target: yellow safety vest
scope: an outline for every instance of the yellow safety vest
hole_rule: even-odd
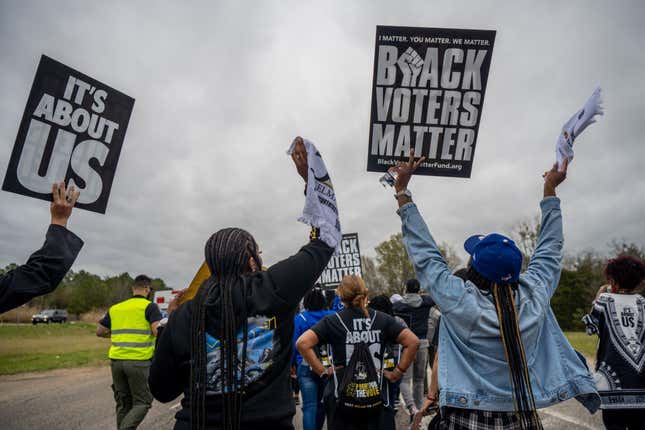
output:
[[[111,346],[109,352],[109,358],[119,360],[150,360],[153,356],[155,345],[155,338],[152,333],[151,324],[146,320],[145,313],[147,306],[152,302],[141,297],[134,297],[112,306],[109,310],[109,314],[111,323]]]

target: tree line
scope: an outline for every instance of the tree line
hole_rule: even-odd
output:
[[[551,301],[551,306],[560,325],[563,330],[582,330],[584,327],[581,321],[582,316],[587,313],[599,287],[605,283],[603,271],[608,258],[626,254],[645,259],[645,248],[636,244],[625,241],[614,241],[601,251],[585,251],[565,257],[559,285]],[[118,302],[130,297],[133,277],[128,273],[104,277],[82,270],[68,272],[59,287],[50,294],[33,299],[28,305],[42,309],[49,308],[67,309],[68,313],[77,315],[96,309],[105,309]],[[361,256],[363,277],[372,295],[403,293],[405,281],[416,276],[402,241],[402,233],[397,233],[375,247],[375,257]],[[514,239],[524,256],[524,268],[536,247],[540,226],[538,217],[518,223],[508,235]],[[439,247],[450,269],[454,271],[467,265],[459,257],[452,245],[442,242]],[[158,290],[169,289],[163,279],[157,278],[153,280],[153,289]],[[15,268],[17,264],[11,264],[0,270],[0,274]]]
[[[128,273],[104,277],[82,270],[80,271],[69,271],[57,289],[46,295],[35,298],[29,302],[29,306],[41,309],[53,308],[58,309],[66,309],[71,315],[78,315],[96,309],[106,309],[116,303],[124,300],[132,295],[131,288],[134,281],[133,277]],[[152,282],[154,290],[164,290],[169,289],[161,278],[155,278]],[[15,268],[17,264],[11,264],[0,270],[0,275]]]

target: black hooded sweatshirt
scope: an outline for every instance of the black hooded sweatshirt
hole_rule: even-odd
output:
[[[78,236],[60,225],[51,224],[47,230],[45,242],[41,249],[33,253],[25,264],[0,276],[0,314],[30,301],[32,298],[52,292],[61,282],[73,264],[84,243]]]
[[[243,399],[241,429],[269,428],[273,429],[292,428],[292,420],[295,413],[295,404],[292,396],[289,373],[293,349],[294,320],[300,300],[316,281],[332,256],[334,249],[317,239],[307,244],[295,255],[272,266],[265,272],[257,272],[243,277],[247,293],[248,334],[245,395]],[[170,402],[183,393],[182,408],[176,415],[175,429],[190,429],[190,360],[192,300],[183,304],[174,312],[159,339],[150,371],[149,384],[153,397],[162,402]],[[207,355],[207,394],[206,399],[207,429],[220,429],[222,421],[221,380],[219,376],[220,342],[214,337],[218,317],[219,303],[207,307],[206,335]],[[237,307],[241,301],[241,295],[232,299]]]

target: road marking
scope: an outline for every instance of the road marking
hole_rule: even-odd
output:
[[[540,412],[569,423],[588,429],[592,430],[594,428],[569,416],[558,412],[557,411],[553,411],[542,409]]]
[[[172,410],[179,408],[181,405],[181,404],[180,402],[170,407],[171,411]]]

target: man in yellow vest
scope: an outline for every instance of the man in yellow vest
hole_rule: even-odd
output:
[[[144,275],[140,275],[135,278],[132,288],[133,297],[117,304],[112,306],[104,317],[99,321],[96,334],[100,337],[111,337],[110,356],[114,396],[116,403],[116,418],[118,430],[135,429],[142,422],[151,406],[153,398],[148,385],[148,375],[154,351],[158,325],[162,315],[157,305],[147,299],[151,289],[151,279]]]

